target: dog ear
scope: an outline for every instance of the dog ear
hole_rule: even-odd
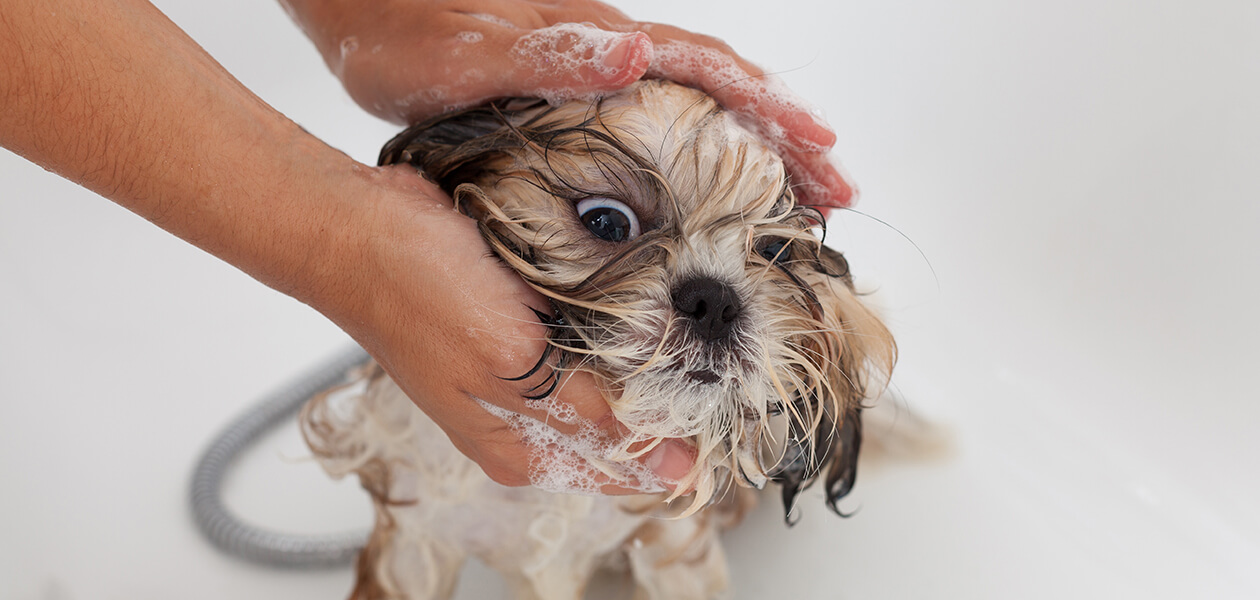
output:
[[[863,436],[861,414],[863,403],[879,395],[896,361],[896,345],[889,331],[872,310],[862,303],[854,290],[847,263],[840,253],[823,247],[822,255],[829,271],[827,279],[815,285],[825,286],[826,292],[820,291],[825,313],[824,324],[826,330],[837,332],[838,356],[833,357],[829,376],[831,387],[839,397],[839,407],[842,417],[831,432],[819,432],[820,438],[832,441],[825,479],[826,502],[833,511],[845,517],[836,504],[852,490],[856,478],[858,457]],[[844,285],[835,284],[838,277]]]
[[[832,441],[835,421],[824,406],[824,414],[812,432],[807,429],[802,417],[788,416],[788,431],[783,456],[769,475],[770,479],[780,485],[785,524],[791,526],[797,523],[792,518],[795,503],[799,494],[811,485],[831,460],[834,448]],[[797,397],[795,415],[806,415],[810,406],[819,404],[817,398],[812,398],[807,402]]]
[[[513,125],[519,114],[545,105],[544,101],[529,99],[512,99],[440,115],[410,127],[396,136],[383,147],[378,160],[379,166],[406,163],[416,166],[422,174],[450,194],[461,184],[470,182],[478,175],[487,171],[487,163],[500,157],[506,148],[523,144],[523,140]]]
[[[840,278],[845,282],[846,286],[852,289],[852,281],[850,269],[847,260],[842,253],[829,247],[824,245],[820,245],[819,262],[823,268],[822,272],[832,277]]]
[[[797,419],[790,419],[787,450],[780,463],[771,474],[771,479],[780,485],[785,522],[790,526],[795,524],[792,515],[796,499],[800,493],[813,484],[817,477],[826,471],[824,479],[827,505],[841,517],[851,516],[838,510],[838,502],[852,490],[856,478],[858,457],[862,439],[861,406],[856,402],[849,402],[838,427],[836,420],[827,409],[811,435],[807,435]]]
[[[861,406],[857,403],[852,403],[845,415],[838,432],[833,431],[834,439],[829,457],[830,463],[825,479],[826,502],[831,510],[842,517],[849,517],[852,513],[847,514],[838,509],[838,502],[846,496],[852,489],[856,480],[858,460],[862,438]]]
[[[800,414],[823,414],[811,432],[791,420],[787,438],[789,450],[773,474],[774,480],[781,484],[786,521],[790,524],[793,504],[798,494],[821,476],[824,480],[826,503],[838,515],[849,516],[839,510],[838,503],[853,489],[862,438],[861,406],[891,370],[896,358],[896,347],[891,335],[875,314],[861,302],[853,289],[847,262],[840,253],[823,246],[820,250],[820,263],[814,271],[802,274],[801,280],[812,289],[821,309],[819,331],[830,332],[819,349],[819,355],[826,357],[823,365],[828,384],[817,391],[821,397],[811,398],[796,411]]]
[[[895,343],[887,329],[869,309],[859,303],[856,298],[849,264],[841,252],[824,245],[820,247],[820,262],[827,276],[842,280],[846,289],[841,291],[829,308],[848,329],[839,366],[849,398],[844,399],[846,408],[838,431],[827,432],[835,436],[829,457],[830,462],[825,479],[827,505],[840,516],[849,516],[839,510],[837,503],[852,490],[856,478],[858,458],[863,436],[861,412],[872,370],[890,372],[896,355]]]

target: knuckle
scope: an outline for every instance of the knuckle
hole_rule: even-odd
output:
[[[497,344],[482,355],[482,362],[489,373],[500,378],[516,378],[526,374],[537,364],[547,351],[548,343],[545,339],[547,332],[539,326],[537,330],[522,332],[526,335],[506,337],[496,340]]]
[[[513,345],[504,352],[494,353],[486,356],[485,363],[489,373],[498,378],[514,379],[525,375],[534,365],[542,354],[543,350],[539,348],[534,348],[532,344]]]
[[[731,46],[721,39],[706,36],[708,39],[705,44],[727,56],[738,64],[740,64],[740,69],[745,67],[739,62],[742,60],[740,56]]]

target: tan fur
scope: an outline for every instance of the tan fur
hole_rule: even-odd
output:
[[[301,417],[307,439],[331,475],[357,472],[377,505],[378,526],[361,561],[354,598],[446,598],[465,555],[477,556],[507,576],[521,598],[578,598],[594,569],[621,564],[633,571],[640,598],[711,598],[726,589],[726,570],[716,532],[737,522],[751,500],[744,487],[761,487],[771,480],[794,481],[794,493],[825,473],[829,502],[847,493],[861,436],[858,415],[876,374],[889,372],[896,352],[887,330],[855,295],[844,258],[821,245],[817,212],[796,207],[781,160],[700,92],[670,84],[647,81],[595,104],[575,102],[556,107],[516,102],[447,117],[407,132],[385,149],[384,160],[414,162],[450,190],[463,210],[480,221],[484,237],[498,255],[555,304],[566,324],[551,337],[566,358],[553,367],[592,372],[630,435],[609,454],[585,458],[614,468],[667,437],[688,439],[696,448],[698,463],[679,485],[696,490],[690,497],[662,506],[660,496],[618,498],[579,496],[497,486],[460,454],[378,369],[366,372],[358,389],[331,393],[311,402]],[[740,298],[740,313],[730,344],[719,347],[697,342],[670,297],[679,282],[699,275],[727,282]],[[596,238],[582,225],[574,207],[578,198],[613,197],[633,208],[644,228],[638,240],[614,243]],[[688,379],[688,372],[715,374],[717,383]],[[779,256],[761,255],[783,240],[788,242]]]

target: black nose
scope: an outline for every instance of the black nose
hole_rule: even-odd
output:
[[[672,293],[674,307],[682,314],[688,317],[693,332],[699,337],[708,341],[716,341],[726,338],[730,333],[740,310],[740,303],[737,295],[730,285],[709,277],[700,277],[685,281],[676,287]]]

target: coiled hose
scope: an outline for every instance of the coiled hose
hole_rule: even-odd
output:
[[[226,473],[240,454],[270,430],[292,417],[311,396],[343,381],[348,371],[370,359],[368,354],[358,346],[340,353],[312,369],[308,373],[268,396],[227,425],[203,453],[196,465],[190,487],[190,498],[194,518],[200,530],[213,544],[228,553],[251,561],[287,568],[320,568],[340,566],[350,563],[364,545],[369,532],[314,535],[291,534],[272,531],[244,523],[226,507],[222,497],[222,485]]]

